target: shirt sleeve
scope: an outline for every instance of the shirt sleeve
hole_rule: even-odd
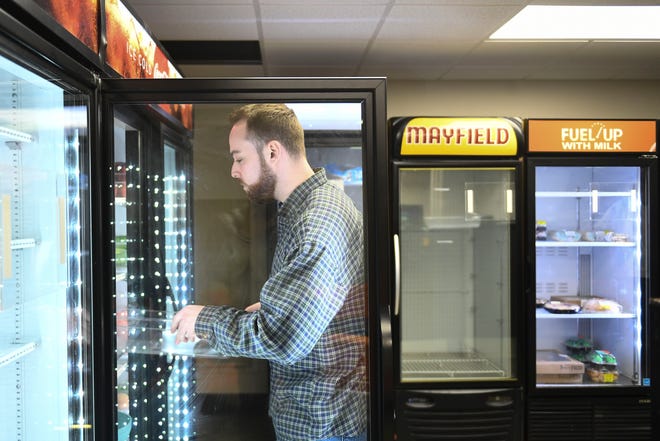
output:
[[[197,334],[208,340],[213,347],[224,355],[260,358],[284,364],[293,364],[309,354],[343,303],[349,286],[337,286],[335,279],[335,268],[338,263],[328,245],[315,241],[302,242],[299,248],[290,253],[285,265],[266,282],[260,294],[261,310],[252,313],[228,306],[205,306],[200,313],[195,324]]]

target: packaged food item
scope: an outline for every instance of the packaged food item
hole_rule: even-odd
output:
[[[542,307],[549,312],[556,314],[572,314],[580,312],[581,308],[579,305],[568,303],[556,301],[547,301]]]
[[[578,306],[583,307],[585,303],[592,299],[602,299],[602,297],[596,296],[584,296],[580,295],[572,296],[560,295],[562,296],[551,296],[550,299],[551,301],[555,301],[573,304]]]
[[[613,241],[614,232],[607,230],[599,230],[595,231],[582,232],[582,239],[586,241],[595,242],[609,242]]]
[[[563,242],[572,242],[579,241],[582,236],[580,232],[571,230],[557,230],[550,232],[550,238],[553,240]]]
[[[587,354],[591,352],[593,348],[592,342],[587,339],[579,337],[575,337],[567,340],[563,343],[566,347],[568,354],[574,359],[583,362],[585,362],[587,358]]]
[[[615,383],[618,379],[619,374],[616,368],[604,366],[596,367],[598,366],[589,366],[586,370],[588,376],[591,381],[598,383]]]
[[[601,349],[589,352],[586,357],[587,365],[586,373],[591,381],[599,383],[612,383],[616,382],[619,376],[616,357],[610,352],[606,350]]]
[[[623,306],[616,302],[611,300],[600,298],[593,298],[588,300],[582,304],[582,311],[588,313],[607,313],[618,314],[623,312]]]
[[[538,220],[536,223],[536,240],[538,241],[542,241],[547,240],[547,225],[546,221],[542,220]]]

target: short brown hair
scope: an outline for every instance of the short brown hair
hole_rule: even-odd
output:
[[[257,149],[261,150],[269,141],[274,140],[280,142],[291,156],[295,158],[305,154],[304,135],[303,129],[293,110],[283,104],[248,104],[235,109],[230,113],[229,122],[232,127],[239,122],[246,121],[247,139],[254,144]]]

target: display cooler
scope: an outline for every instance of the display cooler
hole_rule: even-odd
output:
[[[657,284],[657,188],[656,121],[576,120],[531,120],[527,122],[528,148],[528,252],[531,267],[528,300],[530,315],[530,374],[527,440],[584,439],[615,439],[652,440],[652,359],[651,329],[655,326],[649,305]]]
[[[1,438],[14,441],[71,440],[90,440],[93,420],[92,354],[90,264],[91,247],[89,174],[90,141],[89,130],[93,97],[90,87],[92,79],[81,72],[75,78],[69,74],[77,65],[61,52],[52,51],[48,60],[36,52],[47,45],[22,25],[0,11],[0,393],[4,400],[0,408]],[[12,29],[13,35],[8,35],[4,29]],[[17,34],[27,38],[19,41]]]
[[[390,290],[391,302],[395,429],[398,440],[449,439],[522,440],[523,411],[521,338],[523,274],[520,270],[522,262],[522,163],[519,152],[522,141],[522,123],[514,118],[452,118],[407,117],[390,119],[391,230],[393,282]]]

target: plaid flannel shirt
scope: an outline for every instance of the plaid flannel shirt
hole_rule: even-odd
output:
[[[294,190],[278,211],[278,238],[270,276],[260,292],[261,310],[250,313],[230,306],[205,306],[196,320],[196,333],[209,341],[216,350],[225,355],[267,359],[270,363],[270,401],[269,408],[278,440],[307,441],[337,436],[355,436],[365,431],[367,418],[365,281],[362,215],[345,193],[328,182],[324,169],[320,169],[310,178]]]

